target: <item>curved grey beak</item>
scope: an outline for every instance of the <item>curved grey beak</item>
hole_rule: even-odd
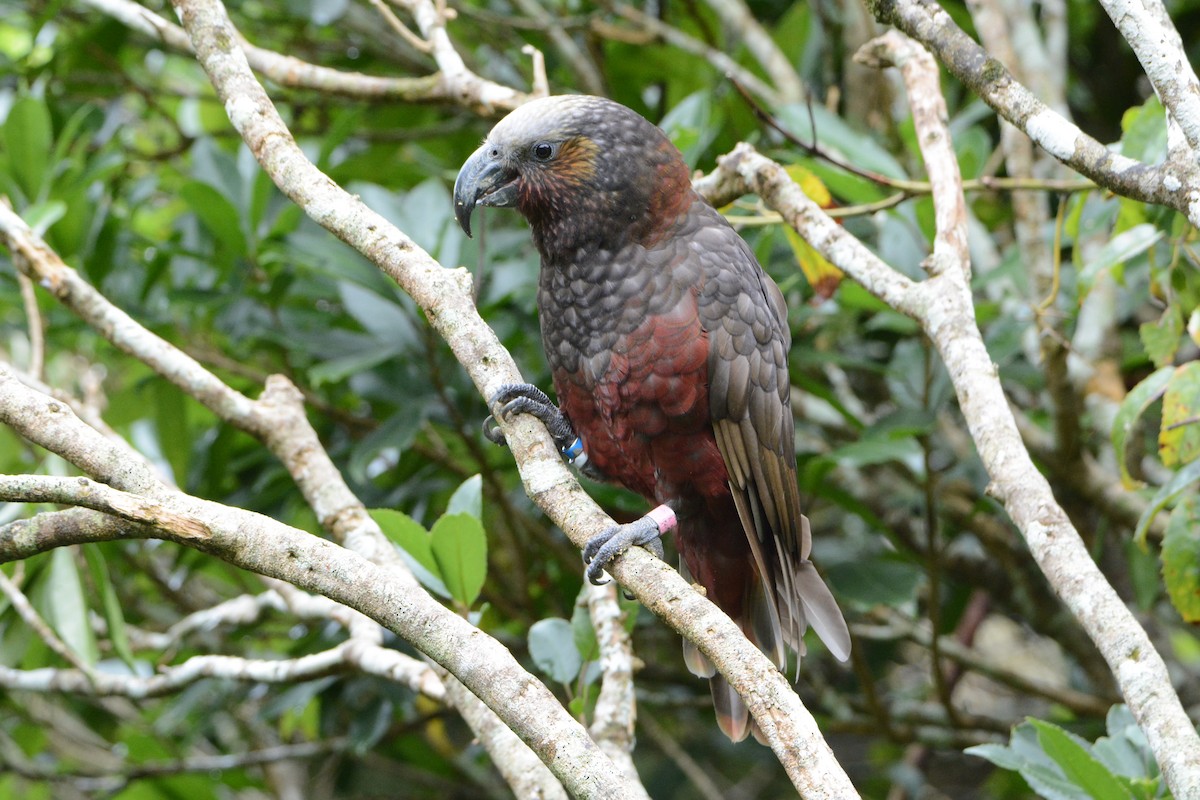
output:
[[[476,205],[500,207],[511,207],[516,204],[518,195],[517,182],[518,175],[495,148],[485,143],[469,157],[460,170],[455,183],[454,192],[455,216],[460,226],[467,235],[471,236],[471,216]]]

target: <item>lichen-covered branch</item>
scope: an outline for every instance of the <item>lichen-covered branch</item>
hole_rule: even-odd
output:
[[[945,67],[1005,119],[1020,129],[1043,149],[1068,166],[1115,193],[1145,202],[1160,204],[1183,212],[1194,225],[1200,225],[1200,183],[1193,165],[1175,163],[1151,166],[1112,152],[1101,143],[1081,131],[1076,125],[1055,112],[1013,77],[1005,67],[956,25],[946,10],[932,0],[876,0],[872,6],[878,20],[895,26],[930,49]]]
[[[385,77],[342,71],[306,62],[293,56],[278,53],[253,45],[238,35],[238,39],[251,66],[262,75],[280,86],[316,90],[327,94],[377,100],[398,100],[407,102],[459,104],[481,113],[492,113],[517,107],[529,98],[525,93],[492,82],[470,73],[459,60],[455,62],[446,55],[448,43],[443,44],[439,64],[444,69],[431,75],[415,77]],[[177,50],[189,52],[191,45],[183,29],[131,0],[84,0],[87,4],[127,26]]]
[[[758,194],[831,261],[883,301],[918,320],[938,350],[950,374],[964,418],[991,482],[989,492],[1001,501],[1023,535],[1039,567],[1104,656],[1127,703],[1145,733],[1175,796],[1200,796],[1200,740],[1172,687],[1166,666],[1143,629],[1096,566],[1082,540],[1024,446],[993,363],[978,328],[965,267],[935,258],[930,261],[932,277],[916,285],[903,279],[848,234],[836,234],[832,221],[788,179],[783,168],[743,144],[721,162],[717,174],[701,184],[706,190],[723,193],[741,188]],[[913,97],[914,119],[932,182],[939,167],[929,159],[945,158],[943,169],[956,171],[946,133],[929,131],[930,126],[942,127],[937,115],[917,114],[927,98]],[[938,209],[938,237],[952,244],[957,237],[944,235],[958,212]],[[935,77],[909,85],[910,94],[937,90]],[[961,203],[935,188],[935,203]]]

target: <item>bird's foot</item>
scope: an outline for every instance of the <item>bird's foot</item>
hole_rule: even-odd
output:
[[[664,550],[660,537],[675,527],[677,518],[668,505],[660,505],[645,516],[630,523],[614,526],[590,539],[583,550],[583,560],[587,566],[586,573],[588,580],[595,585],[601,585],[607,582],[603,577],[604,570],[612,560],[632,546],[643,546],[660,560],[664,558]]]
[[[506,420],[514,414],[526,413],[534,416],[546,426],[559,450],[565,454],[576,444],[577,437],[571,424],[545,393],[532,384],[524,383],[503,384],[489,401],[489,407],[495,409],[494,414],[485,419],[482,432],[493,444],[506,445],[505,438],[496,421],[496,416]]]

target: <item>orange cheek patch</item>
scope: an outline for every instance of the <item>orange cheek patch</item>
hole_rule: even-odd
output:
[[[573,184],[581,184],[588,181],[595,175],[597,156],[599,149],[594,141],[585,137],[576,137],[563,142],[551,169],[560,179]]]

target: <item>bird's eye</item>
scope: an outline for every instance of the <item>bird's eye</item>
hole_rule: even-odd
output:
[[[534,144],[531,151],[535,159],[539,161],[547,161],[553,157],[555,150],[554,146],[547,142],[539,142]]]

